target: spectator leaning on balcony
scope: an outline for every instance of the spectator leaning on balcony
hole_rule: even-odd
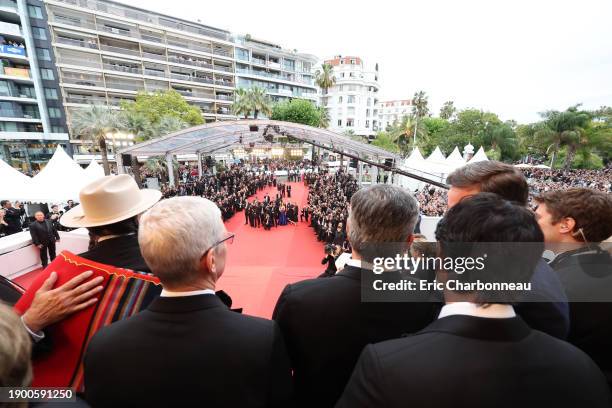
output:
[[[550,265],[559,276],[570,301],[570,331],[568,340],[591,356],[605,374],[612,387],[612,351],[609,346],[612,335],[612,258],[608,251],[610,244],[602,248],[601,242],[612,235],[612,195],[586,188],[573,188],[563,191],[555,190],[543,193],[535,198],[537,204],[536,215],[540,226],[544,233],[545,241],[558,254]]]

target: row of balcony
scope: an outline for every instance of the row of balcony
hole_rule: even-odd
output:
[[[16,118],[31,119],[40,119],[40,115],[39,112],[33,111],[24,112],[20,110],[10,109],[0,109],[0,117]]]
[[[240,68],[236,68],[236,72],[239,73],[264,77],[277,79],[280,80],[292,82],[301,83],[308,85],[313,85],[313,80],[308,80],[293,78],[289,77],[285,75],[281,75],[269,72],[249,69]]]
[[[91,68],[102,69],[109,71],[113,71],[141,75],[154,76],[158,78],[179,80],[199,83],[216,85],[230,87],[234,87],[234,82],[229,80],[220,78],[196,76],[188,74],[169,72],[149,68],[133,67],[119,64],[101,63],[97,61],[65,58],[60,58],[59,63],[79,66],[83,66]]]
[[[136,49],[131,49],[103,44],[98,45],[95,40],[80,40],[63,37],[57,37],[56,42],[69,45],[93,49],[99,49],[105,51],[150,59],[153,59],[161,61],[193,66],[227,72],[232,72],[232,67],[221,65],[214,65],[210,63],[189,57],[153,53]]]
[[[31,74],[29,69],[22,68],[6,67],[0,65],[0,74],[10,76],[23,78],[27,78],[27,79],[31,78]]]
[[[157,43],[163,45],[174,46],[191,50],[233,58],[233,53],[229,50],[221,48],[212,44],[199,44],[189,39],[172,38],[164,36],[154,36],[153,33],[142,33],[138,30],[131,30],[97,24],[93,21],[85,21],[80,18],[71,16],[65,16],[53,12],[49,19],[54,22],[78,27],[87,29],[96,30],[113,34],[127,37],[133,40],[135,38]]]

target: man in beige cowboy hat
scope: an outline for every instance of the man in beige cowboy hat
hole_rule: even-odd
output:
[[[63,215],[60,222],[63,226],[73,228],[87,227],[92,243],[88,251],[78,256],[97,262],[140,272],[151,272],[142,257],[138,243],[138,216],[158,202],[161,197],[161,192],[153,189],[146,189],[140,190],[133,178],[127,175],[107,176],[90,183],[80,191],[80,205],[73,208]]]
[[[72,228],[87,227],[94,245],[88,251],[78,256],[100,263],[141,272],[150,272],[140,252],[137,235],[137,216],[158,202],[162,194],[158,191],[148,189],[140,190],[134,180],[128,175],[103,177],[85,186],[80,193],[81,205],[74,207],[63,215],[60,222],[63,226]],[[24,323],[34,340],[38,341],[44,337],[42,329],[96,303],[94,296],[100,292],[101,288],[96,286],[100,284],[101,279],[86,280],[90,277],[83,273],[66,284],[54,289],[53,287],[58,278],[53,272],[37,292],[34,300],[29,308],[22,316]],[[84,301],[84,294],[88,295]]]

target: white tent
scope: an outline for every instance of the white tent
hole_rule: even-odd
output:
[[[413,163],[419,163],[425,160],[418,147],[415,147],[408,158],[405,160],[405,164],[408,166]]]
[[[539,164],[539,165],[534,166],[535,168],[544,169],[550,169],[550,167],[543,164]]]
[[[42,170],[32,179],[26,195],[24,199],[37,202],[64,202],[70,199],[78,200],[80,190],[91,181],[87,176],[85,172],[75,161],[70,158],[59,145],[56,151],[43,170]]]
[[[437,146],[430,156],[427,159],[428,162],[439,163],[444,163],[446,159],[445,158],[442,152],[439,147],[440,146]]]
[[[104,172],[103,167],[99,165],[95,159],[92,159],[90,163],[86,169],[84,171],[87,177],[90,181],[94,181],[100,178],[104,177]]]
[[[526,163],[522,163],[514,165],[515,167],[520,168],[530,168],[534,167],[533,165]]]
[[[2,160],[0,160],[0,199],[18,200],[22,200],[32,179],[17,170]]]
[[[483,147],[481,146],[474,156],[469,160],[469,163],[473,163],[483,161],[488,161],[488,157],[487,157]]]
[[[459,150],[458,147],[455,147],[451,154],[446,158],[445,163],[447,165],[451,168],[454,169],[464,166],[466,163]]]

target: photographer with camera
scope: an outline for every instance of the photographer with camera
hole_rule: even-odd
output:
[[[327,244],[325,247],[325,252],[326,256],[321,262],[321,264],[327,264],[326,270],[318,277],[327,277],[334,276],[337,270],[335,263],[336,260],[341,251],[339,247],[335,245],[331,244]]]
[[[4,220],[6,224],[4,229],[7,236],[15,233],[22,232],[22,223],[21,218],[25,213],[24,205],[19,202],[15,202],[15,208],[9,200],[1,200],[0,205],[5,212],[4,216]]]

